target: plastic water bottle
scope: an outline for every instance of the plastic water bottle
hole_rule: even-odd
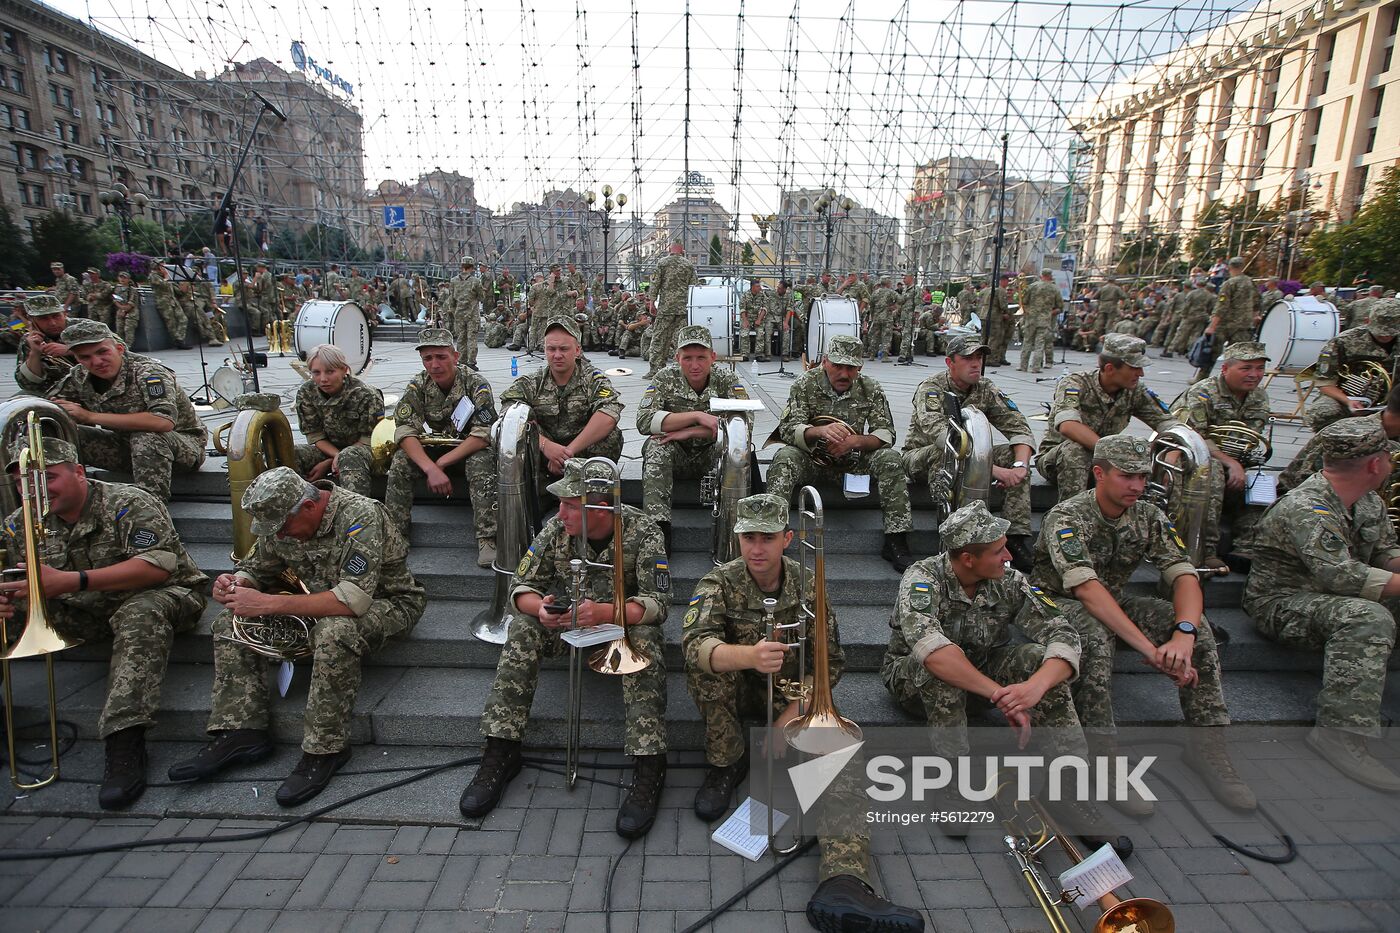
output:
[[[511,376],[514,377],[518,376],[518,357],[513,356],[511,360]]]
[[[751,377],[758,377],[758,371],[756,358],[750,360],[749,367],[749,373]]]

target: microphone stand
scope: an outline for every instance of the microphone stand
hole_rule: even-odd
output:
[[[209,380],[204,350],[205,340],[201,337],[197,337],[195,341],[201,362],[202,384],[194,391],[204,393],[200,395],[191,395],[190,400],[193,404],[205,406],[212,406],[216,392]],[[191,283],[196,280],[192,270],[188,269],[182,265],[177,267],[180,271],[182,280]]]

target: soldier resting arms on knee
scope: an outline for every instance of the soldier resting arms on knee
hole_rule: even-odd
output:
[[[342,487],[365,496],[370,495],[372,457],[370,443],[374,427],[383,415],[383,396],[379,389],[369,385],[351,374],[348,361],[341,349],[331,344],[321,344],[311,350],[306,360],[312,377],[298,389],[295,401],[299,429],[307,442],[296,446],[299,472],[314,482],[335,473]]]

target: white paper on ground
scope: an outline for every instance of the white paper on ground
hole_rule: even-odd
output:
[[[712,841],[752,861],[757,861],[767,851],[769,840],[766,832],[767,810],[764,804],[749,797],[712,833]],[[773,810],[773,829],[776,834],[787,821],[789,817],[781,811]],[[763,830],[756,835],[750,832],[755,825]]]
[[[1066,870],[1059,877],[1060,886],[1065,890],[1078,889],[1073,903],[1080,909],[1097,908],[1097,902],[1102,896],[1131,881],[1134,876],[1124,865],[1110,845],[1106,844],[1079,863]]]
[[[574,647],[581,648],[588,647],[611,641],[624,636],[623,628],[613,623],[607,623],[591,627],[567,630],[561,634],[561,638]]]
[[[870,495],[870,475],[848,474],[844,474],[844,481],[843,485],[845,496],[849,498],[861,498]]]

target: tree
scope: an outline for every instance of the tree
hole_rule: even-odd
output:
[[[1374,196],[1361,208],[1350,222],[1314,234],[1307,240],[1306,251],[1313,261],[1308,277],[1338,285],[1352,284],[1358,275],[1365,272],[1371,282],[1395,287],[1400,284],[1400,194],[1400,168],[1390,167],[1383,173]]]
[[[1259,207],[1255,192],[1231,203],[1214,202],[1197,216],[1194,233],[1186,245],[1186,256],[1191,266],[1209,270],[1218,260],[1238,256],[1245,260],[1247,273],[1260,276],[1274,274],[1278,261],[1278,243],[1273,243],[1279,236],[1281,219],[1301,205],[1301,192],[1292,192],[1272,206]]]
[[[141,217],[132,217],[129,224],[129,252],[164,257],[167,234],[166,229],[159,224]],[[94,228],[94,234],[99,250],[104,253],[114,253],[123,252],[120,230],[120,219],[113,215],[107,217]]]
[[[755,255],[752,243],[744,242],[741,254],[741,263],[746,269],[751,270],[755,263]]]
[[[93,226],[65,211],[51,211],[36,222],[33,229],[33,253],[29,267],[32,282],[50,282],[49,264],[56,261],[63,263],[67,272],[76,276],[89,267],[102,265],[104,254]]]
[[[22,288],[28,285],[47,281],[47,279],[33,280],[29,271],[34,263],[33,250],[24,237],[20,227],[13,220],[7,208],[0,206],[0,287]]]
[[[713,266],[718,266],[722,264],[723,260],[723,250],[722,243],[718,234],[712,236],[709,245],[709,264]]]
[[[1149,231],[1133,236],[1127,237],[1119,252],[1114,269],[1119,273],[1137,276],[1154,276],[1164,274],[1177,274],[1180,264],[1176,259],[1180,241],[1178,235],[1159,236],[1155,232]]]

